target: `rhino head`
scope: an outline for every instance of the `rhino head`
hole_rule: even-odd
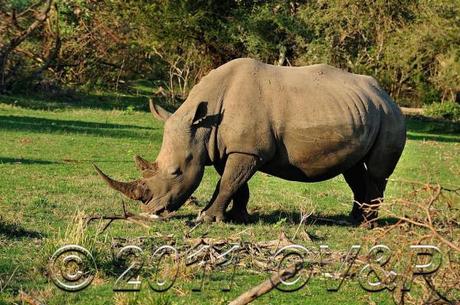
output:
[[[205,141],[207,137],[206,132],[209,128],[203,128],[207,119],[207,102],[201,102],[195,107],[186,107],[185,111],[181,108],[173,114],[154,104],[150,100],[150,110],[155,117],[165,121],[163,140],[161,149],[155,162],[150,162],[136,155],[134,159],[138,168],[142,173],[142,178],[128,182],[122,182],[114,180],[104,173],[95,165],[96,171],[110,187],[122,193],[130,199],[138,200],[147,205],[146,210],[151,213],[160,214],[165,211],[174,211],[181,207],[198,186],[202,178],[206,161],[208,156]]]

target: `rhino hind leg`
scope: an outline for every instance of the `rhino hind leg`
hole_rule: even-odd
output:
[[[348,171],[344,173],[345,180],[353,191],[354,197],[353,207],[350,214],[352,222],[355,224],[364,224],[371,227],[373,226],[372,221],[377,218],[379,206],[383,199],[383,195],[386,187],[387,178],[381,178],[373,177],[369,172],[367,166],[364,162],[360,162]]]
[[[236,223],[242,223],[247,224],[249,221],[249,214],[247,210],[247,204],[249,200],[249,189],[247,181],[237,191],[232,198],[232,206],[230,210],[226,213],[225,218]]]
[[[208,222],[225,220],[225,212],[230,202],[242,187],[243,187],[242,193],[244,193],[244,189],[243,185],[247,183],[247,182],[257,170],[259,166],[259,159],[255,156],[247,154],[237,153],[233,153],[228,156],[222,176],[214,193],[213,197],[208,205],[200,214],[197,220]],[[241,206],[244,201],[234,206],[237,207],[241,210]],[[247,201],[243,204],[246,205]]]
[[[384,193],[388,179],[393,172],[400,158],[406,142],[406,131],[404,118],[394,103],[387,103],[384,107],[386,112],[382,114],[382,119],[380,129],[376,139],[372,147],[367,156],[344,174],[345,179],[353,191],[355,201],[351,215],[354,222],[359,223],[365,222],[372,227],[376,222],[370,222],[377,217],[379,206],[383,199]]]

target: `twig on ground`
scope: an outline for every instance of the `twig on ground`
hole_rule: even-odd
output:
[[[190,237],[190,235],[197,227],[201,225],[201,222],[196,222],[198,223],[195,223],[193,227],[185,234],[186,237]]]
[[[304,224],[309,217],[312,216],[312,215],[314,211],[313,210],[309,213],[305,213],[305,215],[302,210],[301,213],[301,218],[298,226],[292,238],[292,240],[295,240],[300,229]]]
[[[383,238],[392,239],[397,235],[397,241],[393,240],[396,245],[406,244],[417,245],[429,244],[433,245],[437,244],[443,253],[447,252],[454,257],[460,252],[460,247],[457,236],[459,227],[458,216],[458,196],[460,196],[460,188],[456,186],[445,187],[437,183],[433,183],[405,180],[391,180],[399,183],[412,185],[408,198],[401,198],[397,199],[389,205],[382,205],[381,211],[385,217],[395,218],[397,222],[387,227],[377,229],[373,235],[367,238],[367,242],[375,243]],[[405,284],[404,279],[397,282],[399,288],[393,290],[393,296],[399,304],[421,304],[421,300],[430,299],[430,303],[438,303],[457,304],[458,296],[455,292],[459,282],[459,263],[451,263],[447,265],[443,264],[435,274],[413,279],[413,283],[419,285],[422,294],[417,298],[403,292],[402,288]],[[397,249],[393,254],[395,264],[401,264],[404,249]],[[409,262],[406,269],[402,274],[401,279],[414,277]]]
[[[314,221],[319,221],[321,222],[334,224],[347,226],[351,226],[352,224],[351,222],[344,220],[337,220],[315,216],[314,215],[309,217]]]
[[[389,215],[396,218],[400,221],[409,223],[416,226],[425,228],[431,231],[433,235],[437,238],[443,243],[456,251],[460,252],[460,247],[454,243],[445,238],[442,234],[440,234],[436,227],[433,223],[432,218],[432,207],[434,203],[438,200],[443,190],[447,190],[438,184],[433,185],[420,183],[426,188],[435,191],[424,205],[416,204],[418,208],[424,212],[427,221],[421,221],[417,220],[404,216],[397,215],[392,213]]]
[[[297,274],[297,272],[301,270],[302,266],[299,262],[298,264],[293,265],[286,269],[274,273],[271,278],[267,280],[245,292],[235,299],[228,304],[231,305],[244,305],[249,303],[253,301],[257,298],[269,292],[278,286],[281,282],[291,278]]]
[[[1,285],[2,283],[0,282],[0,293],[3,292],[4,289],[8,286],[15,274],[19,267],[20,266],[16,266],[16,267],[6,282],[2,285]]]
[[[122,202],[123,214],[121,215],[99,215],[97,214],[86,217],[86,226],[92,221],[97,220],[109,220],[102,230],[103,233],[110,225],[113,221],[118,220],[125,220],[148,228],[151,226],[147,225],[153,221],[158,221],[163,220],[170,217],[172,213],[165,217],[154,215],[150,215],[134,214],[126,210],[125,202],[122,199],[121,204]]]

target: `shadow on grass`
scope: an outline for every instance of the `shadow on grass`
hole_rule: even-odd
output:
[[[411,140],[427,141],[446,142],[456,143],[460,142],[460,137],[439,135],[433,134],[409,134],[408,133],[407,138]]]
[[[107,93],[99,94],[88,94],[80,92],[69,95],[65,95],[54,97],[48,97],[44,94],[40,95],[0,95],[0,103],[19,106],[24,108],[33,109],[51,110],[75,108],[88,108],[108,110],[118,109],[123,110],[129,109],[139,111],[148,111],[148,97],[151,93],[144,90],[141,90],[139,95],[120,95]],[[446,120],[436,119],[420,116],[410,116],[406,118],[406,123],[408,134],[408,139],[415,140],[430,140],[442,142],[460,142],[460,123]],[[179,101],[174,105],[162,97],[156,97],[155,102],[168,110],[173,112],[179,105]],[[137,126],[125,125],[121,125],[124,127],[141,128]],[[113,127],[116,128],[115,124],[108,124],[107,128]]]
[[[9,239],[35,238],[39,239],[43,238],[43,234],[39,232],[25,229],[19,225],[17,224],[13,224],[4,222],[4,220],[0,219],[0,235],[2,235]]]
[[[0,103],[36,110],[54,110],[75,108],[77,109],[86,108],[106,110],[114,110],[112,109],[124,110],[149,111],[148,102],[148,96],[146,92],[141,95],[120,95],[107,93],[97,94],[90,94],[78,92],[72,94],[56,96],[48,96],[44,94],[26,95],[22,94],[6,95],[0,95]],[[170,111],[174,111],[177,105],[173,105],[164,98],[160,97],[156,97],[155,102]]]
[[[90,159],[92,160],[86,159],[73,159],[51,160],[29,159],[20,158],[0,157],[0,164],[16,164],[21,165],[19,164],[30,165],[34,164],[41,165],[59,164],[82,163],[91,163],[89,164],[96,163],[133,163],[133,160],[100,160]]]
[[[16,158],[0,157],[0,164],[28,164],[26,165],[33,164],[58,164],[62,162],[48,160],[30,159]]]
[[[135,129],[145,132],[156,129],[155,128],[130,125],[107,123],[101,123],[81,121],[63,120],[52,119],[24,116],[4,115],[0,115],[0,129],[15,131],[23,131],[37,133],[41,133],[45,132],[52,133],[66,133],[89,134],[101,136],[127,138],[135,138],[140,134],[130,129]]]
[[[274,211],[274,212],[267,214],[254,213],[251,217],[251,222],[260,222],[264,224],[276,224],[282,222],[286,222],[287,224],[294,225],[299,224],[302,216],[299,212],[295,211]],[[349,215],[344,214],[328,215],[314,214],[309,217],[305,223],[307,225],[331,226],[340,227],[354,227],[357,226],[353,224]],[[393,217],[381,217],[375,221],[378,227],[387,226],[395,224],[398,222],[398,219]]]
[[[460,123],[444,120],[439,120],[428,118],[406,118],[406,124],[408,135],[407,134],[408,139],[415,140],[428,140],[442,142],[460,142]]]
[[[298,225],[301,218],[301,213],[294,211],[275,211],[267,214],[263,214],[256,212],[250,215],[250,221],[247,225],[249,226],[253,224],[260,223],[266,225],[271,225],[278,224],[282,222],[291,225]],[[305,225],[333,226],[338,227],[356,227],[357,225],[352,224],[350,217],[344,214],[328,215],[312,214],[305,223]],[[378,227],[383,227],[393,225],[397,223],[399,219],[392,217],[380,217],[375,222]],[[177,220],[183,220],[192,223],[197,218],[198,214],[192,213],[187,213],[185,214],[176,214],[173,218]]]

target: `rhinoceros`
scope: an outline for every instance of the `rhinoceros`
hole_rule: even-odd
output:
[[[176,210],[182,206],[200,184],[205,166],[213,165],[220,176],[215,191],[206,207],[198,215],[197,221],[223,221],[248,222],[247,204],[249,197],[248,180],[258,171],[287,180],[307,182],[323,181],[342,174],[354,195],[353,206],[350,216],[354,223],[370,222],[377,216],[379,204],[382,200],[388,177],[392,174],[405,146],[406,132],[404,118],[398,106],[372,77],[350,73],[324,64],[296,67],[273,66],[251,59],[235,59],[213,70],[193,87],[185,102],[173,114],[150,101],[150,110],[155,117],[165,121],[162,145],[156,161],[150,162],[136,155],[135,162],[144,176],[136,181],[122,182],[114,180],[95,167],[101,177],[112,187],[132,199],[142,201],[151,215]]]

